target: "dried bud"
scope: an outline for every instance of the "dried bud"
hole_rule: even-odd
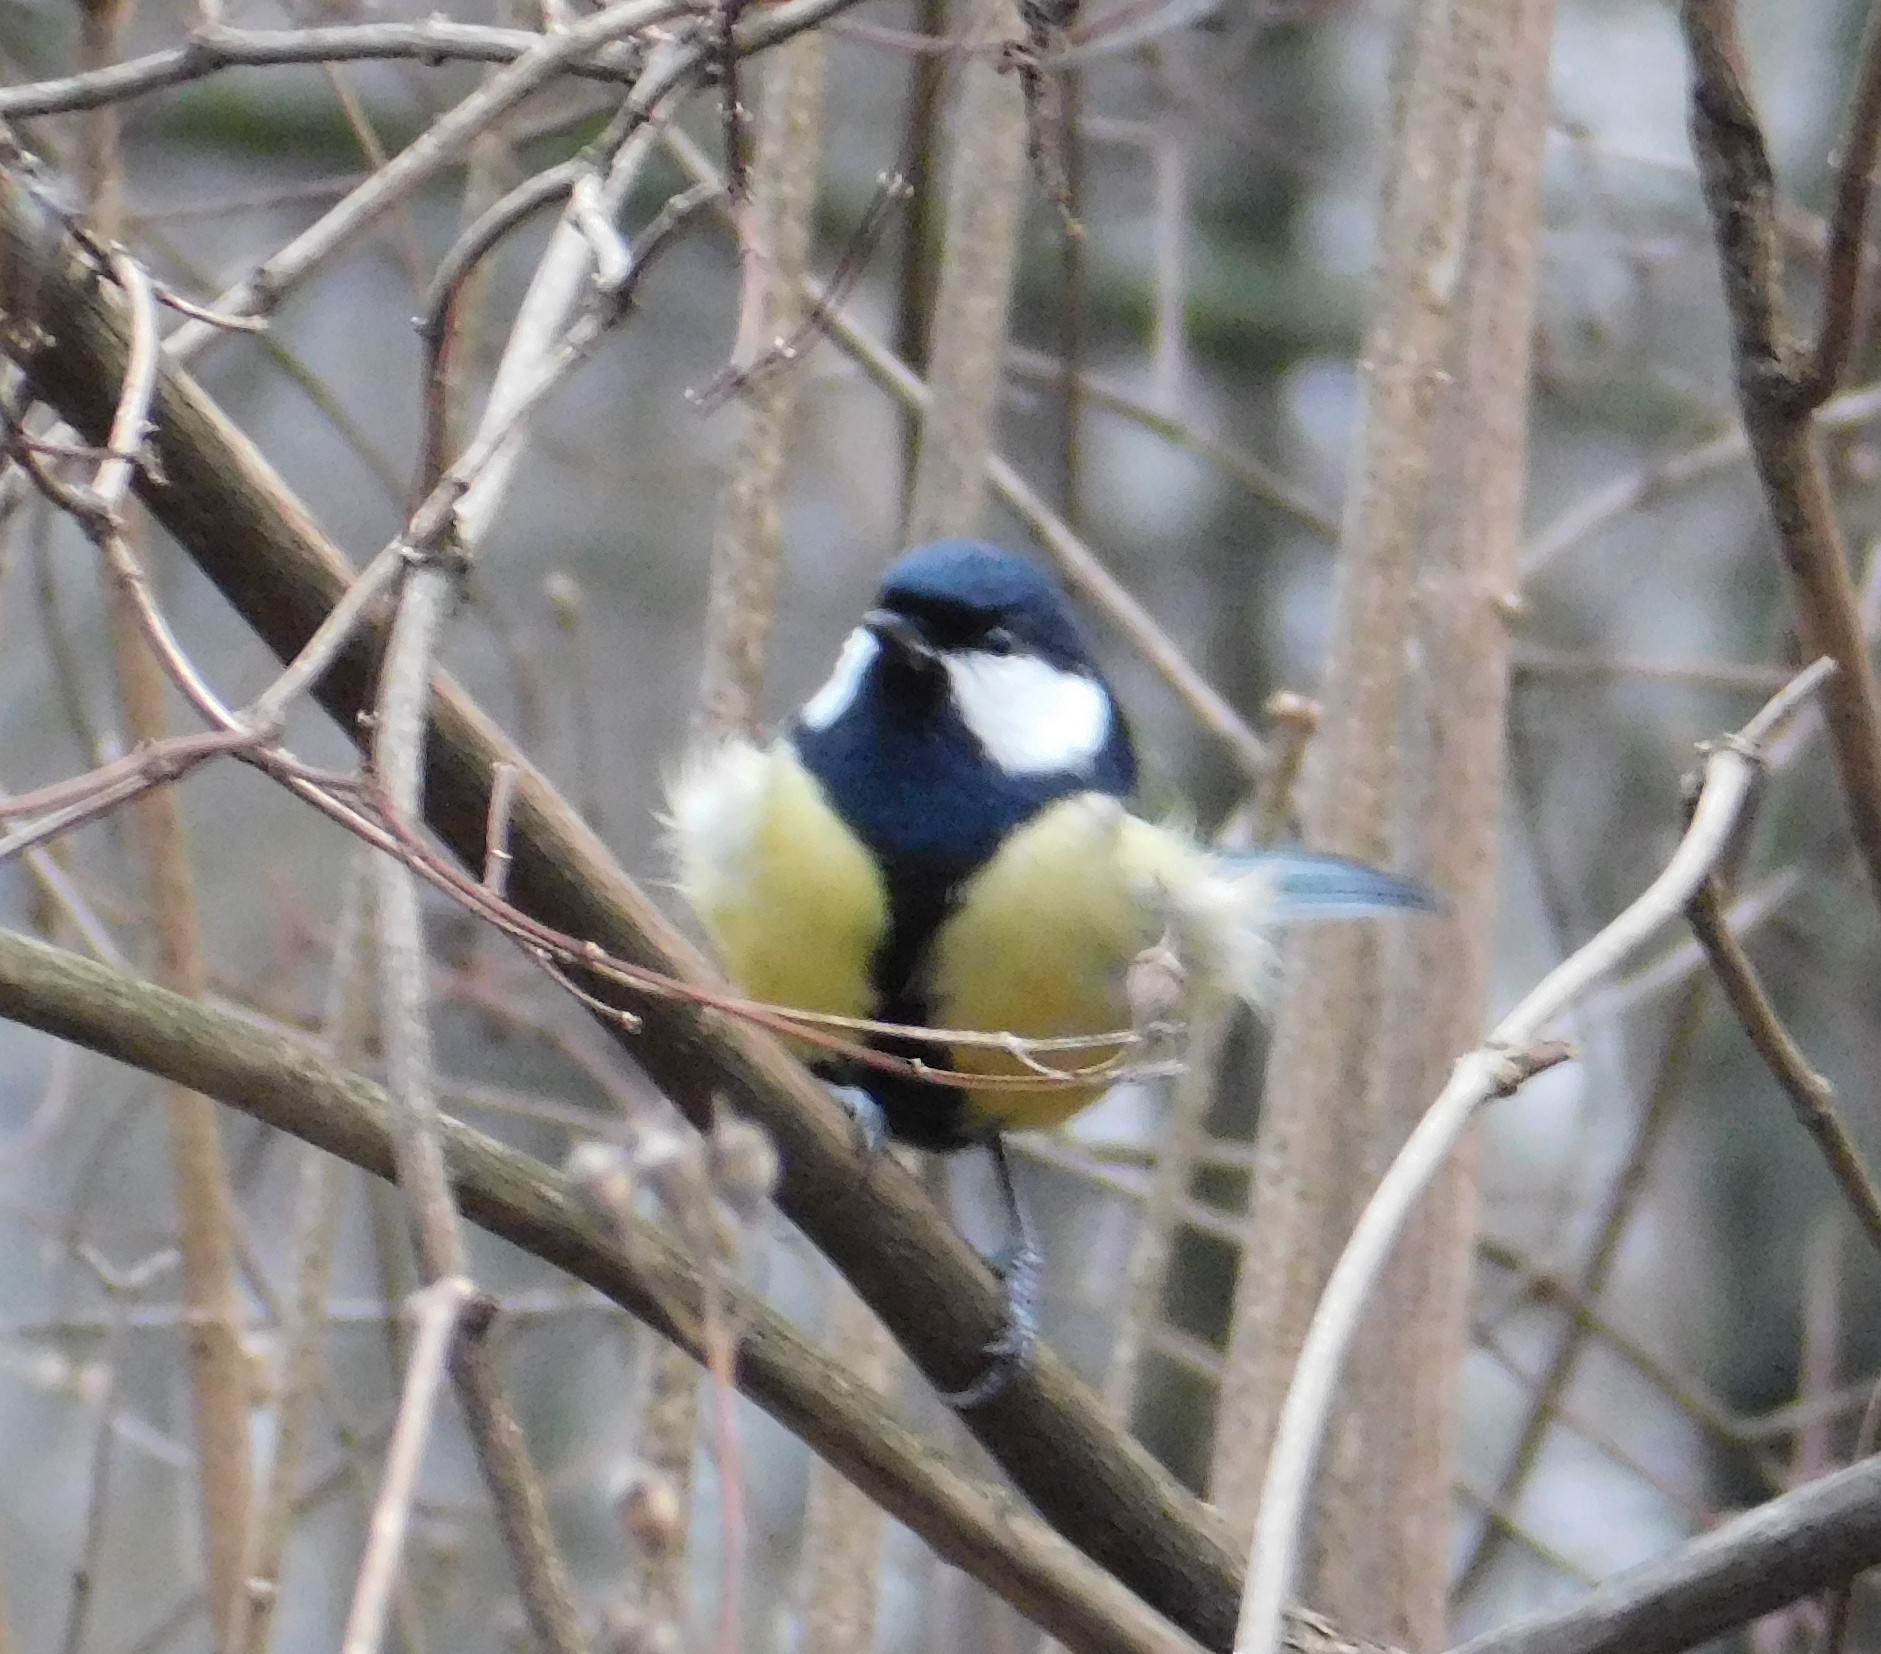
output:
[[[681,1221],[708,1192],[703,1152],[693,1134],[657,1125],[636,1131],[630,1155],[637,1174],[645,1179],[674,1221]]]
[[[678,1491],[669,1477],[653,1468],[642,1467],[629,1480],[617,1498],[616,1509],[621,1525],[645,1554],[662,1557],[676,1550],[683,1541],[683,1505]]]
[[[576,577],[566,571],[558,570],[550,574],[544,582],[544,593],[558,626],[565,632],[572,633],[578,630],[582,622],[585,606],[585,595]]]
[[[1163,1026],[1174,1020],[1183,998],[1187,973],[1172,944],[1172,937],[1166,931],[1161,940],[1135,955],[1126,973],[1125,990],[1134,1029],[1145,1032]]]
[[[564,1174],[589,1212],[610,1226],[631,1215],[635,1194],[635,1166],[626,1151],[618,1145],[595,1139],[585,1139],[575,1144],[566,1157],[563,1168]]]
[[[1309,735],[1317,731],[1321,723],[1322,709],[1318,701],[1292,690],[1279,690],[1271,694],[1263,706],[1263,715],[1272,724],[1290,726],[1301,733]]]
[[[716,1190],[739,1217],[750,1222],[775,1190],[780,1170],[776,1148],[768,1132],[753,1122],[723,1113],[715,1121],[706,1143],[707,1169]]]

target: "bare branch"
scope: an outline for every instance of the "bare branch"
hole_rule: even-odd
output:
[[[1360,1315],[1414,1207],[1478,1111],[1568,1055],[1566,1048],[1537,1044],[1547,1027],[1689,902],[1726,854],[1761,772],[1761,747],[1834,670],[1826,659],[1805,670],[1735,736],[1717,746],[1705,763],[1703,790],[1680,847],[1648,889],[1585,945],[1545,976],[1493,1030],[1481,1047],[1459,1061],[1450,1082],[1420,1121],[1363,1211],[1319,1302],[1288,1388],[1265,1477],[1236,1647],[1240,1654],[1264,1654],[1278,1647],[1284,1609],[1324,1422],[1336,1395],[1339,1373]]]
[[[1848,348],[1842,314],[1853,304],[1854,283],[1846,257],[1825,275],[1830,293],[1824,340],[1813,361],[1788,328],[1776,223],[1776,187],[1762,132],[1750,95],[1733,0],[1685,0],[1680,12],[1692,65],[1691,126],[1694,152],[1714,226],[1733,337],[1744,424],[1781,551],[1805,649],[1831,657],[1839,670],[1823,694],[1831,745],[1857,848],[1874,897],[1881,902],[1881,693],[1864,637],[1855,589],[1812,415],[1834,386],[1818,379],[1818,366],[1839,366]],[[1840,199],[1858,243],[1865,184],[1881,129],[1876,45],[1871,33],[1856,121]],[[1861,182],[1861,200],[1849,205],[1855,182]]]
[[[393,1586],[400,1571],[413,1494],[459,1320],[476,1294],[470,1282],[458,1275],[436,1279],[412,1298],[410,1307],[419,1328],[409,1358],[382,1482],[371,1516],[366,1546],[341,1642],[341,1654],[378,1654]]]
[[[510,63],[540,46],[544,37],[531,31],[460,23],[435,16],[418,22],[385,22],[276,30],[209,28],[196,33],[185,45],[72,76],[0,88],[0,119],[12,120],[102,107],[201,79],[229,68],[397,59],[433,66],[459,61]],[[568,64],[568,73],[615,83],[630,82],[640,67],[634,56],[617,48],[597,51]]]
[[[1166,682],[1203,728],[1221,741],[1238,767],[1252,781],[1263,773],[1267,760],[1265,744],[1225,698],[1201,676],[1182,650],[1092,550],[1004,458],[994,454],[985,459],[986,478],[996,496],[1024,523],[1054,560],[1067,583],[1105,618]],[[812,281],[805,283],[816,317],[834,342],[857,362],[873,381],[905,407],[925,412],[931,398],[927,386],[910,368],[853,319],[846,307],[831,302],[828,288]],[[703,152],[680,132],[670,129],[663,137],[669,151],[696,181],[718,185],[718,174]]]
[[[1881,1199],[1837,1110],[1835,1089],[1810,1063],[1777,1014],[1741,943],[1724,920],[1718,889],[1708,880],[1687,906],[1688,918],[1739,1022],[1789,1100],[1797,1118],[1816,1143],[1848,1207],[1872,1243],[1881,1249]]]
[[[1874,1565],[1881,1556],[1881,1461],[1873,1459],[1824,1477],[1722,1525],[1671,1554],[1606,1580],[1564,1610],[1525,1617],[1462,1644],[1453,1654],[1677,1654]]]
[[[1821,309],[1816,344],[1807,375],[1813,403],[1818,406],[1836,391],[1852,356],[1860,325],[1866,224],[1881,136],[1881,12],[1870,6],[1858,58],[1854,97],[1840,151],[1827,254],[1823,263]]]
[[[843,1271],[924,1372],[953,1389],[978,1372],[980,1348],[1001,1326],[1005,1300],[993,1276],[905,1172],[861,1154],[849,1121],[821,1088],[776,1045],[681,1000],[653,1000],[600,977],[586,986],[640,1018],[632,1028],[609,1024],[653,1080],[696,1124],[709,1125],[716,1095],[773,1135],[784,1166],[778,1203]],[[1091,1394],[1044,1352],[1032,1372],[972,1418],[972,1429],[1042,1511],[1149,1601],[1199,1632],[1222,1640],[1232,1623],[1237,1562],[1214,1518],[1154,1460],[1112,1426]],[[279,656],[296,654],[355,576],[274,474],[187,376],[167,366],[159,379],[151,441],[159,463],[135,485],[161,521]],[[440,678],[432,691],[425,794],[427,820],[458,855],[481,869],[495,766],[517,765],[510,888],[516,908],[565,935],[589,938],[604,955],[702,985],[711,972],[527,760],[454,685]],[[48,225],[47,209],[10,174],[0,173],[0,260],[25,261],[46,341],[30,361],[35,389],[84,431],[108,426],[124,353],[122,320],[90,257]],[[384,616],[373,615],[317,684],[318,698],[356,740],[384,634]],[[370,822],[349,820],[351,829],[386,839]],[[473,877],[467,891],[487,901]]]

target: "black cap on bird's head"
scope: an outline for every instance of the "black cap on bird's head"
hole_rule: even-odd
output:
[[[954,539],[928,544],[907,553],[888,569],[879,587],[878,606],[866,616],[863,624],[916,671],[932,671],[938,654],[965,651],[993,654],[1032,654],[1063,668],[1091,671],[1090,652],[1057,581],[1028,559],[978,540]]]

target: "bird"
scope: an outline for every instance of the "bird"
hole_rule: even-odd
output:
[[[1290,921],[1434,907],[1426,886],[1348,859],[1287,847],[1231,856],[1132,809],[1140,772],[1128,723],[1060,584],[1035,561],[977,539],[947,539],[907,551],[885,571],[872,606],[848,634],[826,679],[768,743],[737,735],[701,745],[669,785],[667,827],[677,884],[740,990],[772,1005],[917,1029],[977,1030],[1039,1040],[1130,1030],[1147,960],[1180,961],[1148,997],[1187,1012],[1212,1001],[1267,1005],[1277,982],[1276,931]],[[947,1398],[963,1409],[991,1398],[1029,1358],[1036,1342],[1039,1257],[1003,1151],[1003,1133],[1053,1128],[1096,1101],[1110,1086],[1106,1072],[1062,1086],[1011,1088],[998,1080],[1038,1069],[1008,1043],[961,1044],[938,1050],[925,1038],[876,1033],[874,1048],[969,1077],[962,1084],[814,1052],[811,1062],[873,1134],[941,1153],[982,1145],[990,1149],[1015,1239],[992,1263],[1006,1283],[1010,1315],[981,1379]],[[1075,1051],[1076,1064],[1100,1066],[1123,1046]]]

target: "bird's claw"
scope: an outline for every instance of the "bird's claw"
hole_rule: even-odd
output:
[[[957,1411],[970,1410],[992,1401],[1032,1364],[1038,1346],[1042,1257],[1031,1240],[1022,1240],[987,1260],[1006,1288],[1006,1318],[1001,1331],[982,1348],[988,1364],[979,1377],[962,1389],[942,1393],[942,1399]]]

